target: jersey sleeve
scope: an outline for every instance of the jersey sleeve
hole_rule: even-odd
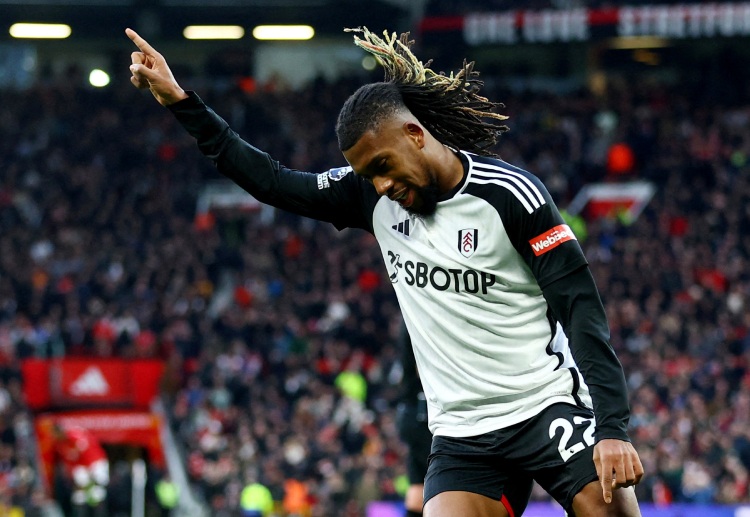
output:
[[[551,283],[588,263],[573,232],[565,222],[545,186],[536,176],[508,164],[504,164],[505,174],[494,181],[503,182],[506,188],[497,190],[500,195],[496,206],[503,221],[507,234],[513,245],[530,268],[542,289]]]
[[[596,418],[595,438],[597,442],[603,439],[613,438],[629,442],[627,431],[630,413],[627,385],[622,367],[610,343],[610,334],[605,312],[593,278],[587,266],[583,266],[574,272],[561,278],[545,287],[543,293],[554,316],[561,324],[569,341],[572,354],[582,374],[591,394]]]
[[[544,185],[536,176],[504,162],[476,165],[472,174],[498,188],[492,188],[490,201],[498,211],[510,240],[531,270],[541,288],[555,319],[560,322],[568,338],[572,354],[591,393],[597,423],[595,434],[596,440],[614,438],[628,441],[627,428],[629,417],[627,390],[623,370],[609,341],[609,327],[599,294],[582,250],[575,236],[563,219]]]
[[[188,92],[188,97],[168,107],[178,121],[196,140],[200,151],[214,162],[219,172],[234,182],[261,202],[285,210],[304,216],[332,223],[339,229],[354,227],[373,232],[372,215],[378,197],[372,185],[352,172],[350,167],[337,168],[318,174],[286,168],[267,154],[244,141],[227,123],[203,102],[195,92]]]

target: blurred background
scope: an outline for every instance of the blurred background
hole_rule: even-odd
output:
[[[182,87],[195,90],[247,140],[290,167],[319,173],[345,164],[334,137],[335,118],[342,103],[359,85],[383,78],[377,63],[354,45],[344,26],[412,33],[417,56],[447,73],[475,60],[489,98],[504,103],[510,129],[496,149],[502,158],[541,177],[583,245],[605,302],[615,348],[623,364],[631,393],[631,435],[648,474],[636,489],[645,515],[721,517],[750,516],[750,310],[750,66],[750,3],[463,0],[0,0],[0,515],[241,516],[251,500],[264,502],[263,516],[400,517],[407,480],[394,414],[403,378],[398,340],[400,313],[373,237],[266,208],[222,179],[167,110],[129,83],[131,43],[122,31],[131,26],[165,55]],[[109,463],[105,498],[91,490],[78,500],[72,474],[78,464],[103,459]],[[541,491],[535,490],[527,516],[564,515]],[[76,460],[60,444],[57,426],[78,430],[69,440]]]

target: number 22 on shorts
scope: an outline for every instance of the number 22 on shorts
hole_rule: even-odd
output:
[[[562,428],[562,434],[558,446],[558,450],[564,462],[566,462],[575,454],[594,444],[595,418],[586,418],[579,416],[573,416],[573,424],[565,418],[557,418],[550,423],[549,434],[550,439],[554,439],[559,428]],[[579,426],[586,423],[589,423],[583,434],[583,442],[575,442],[569,446],[569,442],[574,432],[574,425]]]

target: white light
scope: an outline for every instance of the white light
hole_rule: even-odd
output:
[[[233,25],[193,25],[185,27],[183,31],[183,35],[186,39],[195,40],[234,40],[241,39],[244,35],[244,27]]]
[[[89,75],[89,81],[92,86],[101,88],[107,86],[110,82],[110,76],[104,71],[100,69],[93,69]]]
[[[362,60],[361,64],[364,69],[368,71],[370,71],[374,70],[377,66],[377,61],[375,57],[370,55],[366,55]]]
[[[255,27],[252,33],[255,38],[259,40],[307,40],[312,39],[315,33],[313,27],[306,25],[261,25]]]
[[[12,37],[17,38],[44,39],[64,39],[70,36],[72,31],[70,25],[60,24],[36,23],[15,23],[9,28],[9,33]]]

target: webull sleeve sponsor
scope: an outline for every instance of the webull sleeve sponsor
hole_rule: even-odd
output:
[[[551,250],[563,243],[570,240],[576,240],[575,235],[567,224],[561,224],[534,238],[528,241],[536,257],[538,257]]]

